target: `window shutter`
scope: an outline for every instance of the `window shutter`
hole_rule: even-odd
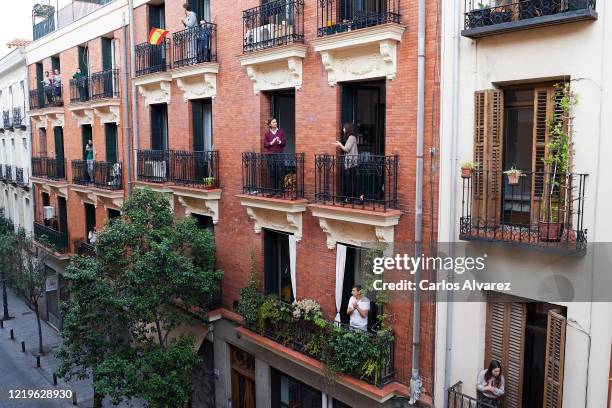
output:
[[[532,152],[533,156],[532,163],[533,178],[532,189],[533,189],[532,196],[535,199],[541,200],[544,190],[544,174],[548,169],[542,160],[548,155],[547,147],[550,140],[550,131],[548,125],[548,120],[551,116],[553,112],[554,100],[554,88],[550,87],[536,88],[534,92],[534,116],[533,139],[533,145]]]
[[[558,408],[562,407],[562,394],[564,371],[564,359],[566,328],[566,318],[554,311],[548,311],[548,318],[546,348],[545,369],[544,399],[543,408]]]
[[[495,226],[499,223],[501,207],[502,173],[503,143],[503,119],[504,111],[503,92],[498,90],[475,91],[474,106],[474,161],[479,167],[473,180],[473,199],[472,212],[477,219],[476,226]]]
[[[523,359],[524,355],[524,339],[526,324],[526,305],[522,303],[510,303],[490,302],[487,306],[486,347],[485,354],[485,367],[493,359],[498,360],[502,365],[505,382],[504,408],[522,408]]]

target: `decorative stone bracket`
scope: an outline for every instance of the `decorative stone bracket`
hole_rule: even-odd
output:
[[[241,201],[241,205],[245,206],[249,217],[254,223],[254,229],[255,233],[261,233],[262,228],[273,229],[293,234],[296,240],[300,242],[302,235],[302,213],[306,211],[307,200],[286,200],[243,195],[238,195]]]
[[[62,127],[64,126],[64,112],[63,108],[59,108],[55,107],[56,108],[33,111],[27,114],[33,121],[36,128],[47,128],[47,121],[51,121],[51,126],[53,127],[57,126]]]
[[[63,127],[64,125],[64,113],[63,108],[62,110],[56,111],[51,111],[46,113],[47,119],[51,122],[51,126],[54,127]]]
[[[310,205],[309,207],[313,216],[318,217],[320,227],[327,236],[327,245],[329,249],[334,249],[337,242],[361,246],[374,242],[379,242],[392,244],[394,241],[394,226],[398,224],[401,213],[397,210],[392,210],[384,212],[350,209],[339,207],[323,205]]]
[[[91,125],[93,122],[93,110],[90,106],[84,105],[69,105],[69,109],[72,115],[76,119],[78,127],[85,125]]]
[[[190,67],[176,69],[171,72],[171,77],[177,81],[177,85],[182,92],[185,102],[192,99],[209,98],[216,98],[216,79],[219,69],[219,63],[206,63],[201,65],[189,66]]]
[[[81,186],[72,185],[71,190],[77,194],[83,203],[93,204],[96,209],[98,206],[98,198],[94,192],[89,188],[85,186],[81,187]]]
[[[302,83],[302,61],[306,54],[307,46],[300,44],[292,44],[285,46],[281,46],[254,52],[245,55],[240,58],[241,65],[246,67],[247,74],[253,83],[253,88],[255,95],[262,91],[289,88],[301,89]]]
[[[312,41],[315,51],[320,53],[323,65],[328,75],[328,82],[330,86],[335,86],[338,82],[386,77],[391,80],[395,78],[397,71],[397,43],[401,41],[405,27],[394,23],[390,23],[377,26],[321,37]]]
[[[219,202],[221,195],[221,189],[212,190],[190,191],[179,189],[174,189],[174,195],[177,196],[179,203],[185,207],[185,215],[197,214],[212,217],[213,224],[217,225],[219,218]]]
[[[93,102],[91,106],[96,115],[100,118],[101,125],[108,123],[115,123],[119,126],[120,116],[120,101],[117,99],[108,99],[100,102],[94,103]]]
[[[46,128],[47,124],[47,119],[45,114],[35,113],[29,113],[29,116],[33,122],[33,127],[38,129],[45,128]]]
[[[169,73],[165,72],[161,72],[136,78],[134,82],[137,87],[140,94],[145,100],[145,104],[147,105],[164,103],[169,104],[171,99],[171,83],[172,79]]]
[[[56,181],[47,179],[43,179],[32,177],[30,179],[32,183],[36,185],[38,189],[51,195],[52,191],[55,191],[57,195],[68,199],[68,185],[66,181]]]

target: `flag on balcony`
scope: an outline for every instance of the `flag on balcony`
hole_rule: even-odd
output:
[[[169,31],[164,29],[158,28],[152,28],[149,34],[148,42],[153,45],[161,45],[164,40],[169,32]]]

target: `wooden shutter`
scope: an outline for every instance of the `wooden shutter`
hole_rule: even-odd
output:
[[[118,162],[118,157],[117,134],[117,125],[114,123],[106,123],[105,126],[105,137],[106,157],[106,161],[113,164]]]
[[[544,178],[543,174],[548,170],[543,160],[548,154],[548,144],[550,141],[550,130],[548,124],[548,120],[552,117],[554,102],[554,88],[550,87],[536,88],[534,92],[534,114],[532,160],[533,181],[532,186],[533,191],[531,196],[539,201],[544,193]]]
[[[474,138],[473,142],[474,154],[473,158],[478,167],[473,180],[473,191],[472,214],[474,224],[478,226],[495,226],[499,224],[501,209],[503,143],[503,123],[504,111],[503,92],[498,90],[475,91],[474,104]]]
[[[489,302],[487,308],[486,342],[485,357],[485,368],[494,359],[499,361],[502,365],[505,382],[504,408],[522,408],[523,363],[524,351],[524,340],[526,324],[526,305],[522,303],[511,303]]]
[[[566,318],[555,311],[549,311],[548,316],[545,366],[544,389],[544,397],[543,408],[558,408],[562,407],[562,394],[564,371],[564,359],[566,328]]]

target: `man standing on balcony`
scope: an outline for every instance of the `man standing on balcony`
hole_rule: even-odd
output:
[[[282,194],[283,190],[282,182],[285,175],[284,166],[284,158],[281,156],[274,156],[282,154],[286,141],[283,130],[278,127],[278,123],[276,118],[271,118],[268,122],[268,129],[264,135],[264,147],[268,164],[269,192],[274,195]]]
[[[212,30],[210,25],[205,20],[201,20],[197,39],[198,49],[197,48],[198,55],[197,62],[199,63],[211,60],[210,52],[210,48],[209,43],[211,35]]]
[[[192,63],[196,55],[196,41],[198,33],[197,29],[194,28],[198,26],[198,21],[196,13],[192,11],[190,6],[186,2],[183,6],[185,13],[185,17],[181,20],[185,28],[186,28],[184,40],[186,44],[189,62],[187,63]]]
[[[347,313],[350,317],[350,328],[357,330],[367,331],[368,323],[368,315],[370,307],[370,300],[366,297],[362,295],[362,289],[361,285],[355,285],[352,289],[351,293],[352,295],[348,303]]]

